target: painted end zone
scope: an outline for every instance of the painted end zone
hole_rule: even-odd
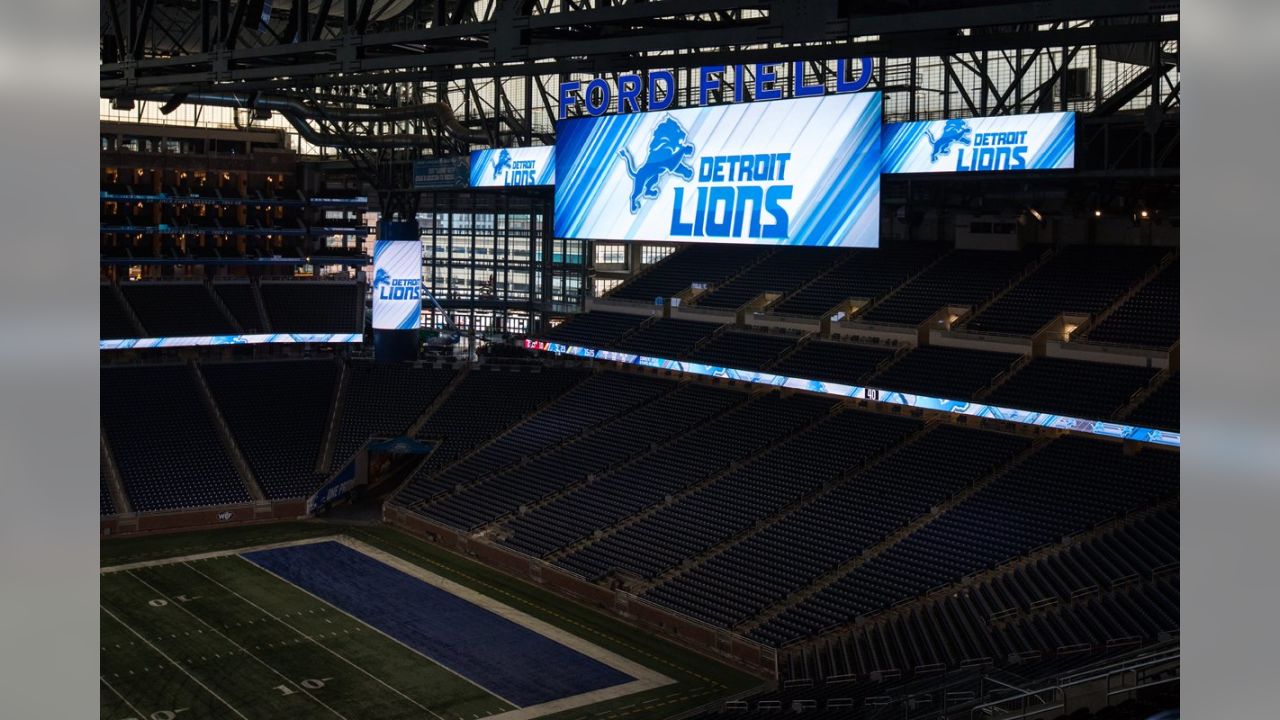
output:
[[[324,600],[516,706],[528,707],[631,683],[633,677],[532,630],[338,542],[320,542],[245,553],[244,558]]]

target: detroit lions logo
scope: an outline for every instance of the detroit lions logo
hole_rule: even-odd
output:
[[[630,210],[633,215],[639,211],[642,199],[656,199],[660,195],[662,178],[669,172],[687,181],[694,179],[694,169],[690,161],[696,147],[687,141],[687,132],[677,120],[668,116],[655,127],[649,146],[648,153],[643,163],[637,166],[630,152],[624,147],[619,153],[626,162],[628,173],[634,182],[630,197]]]
[[[384,268],[379,268],[376,272],[375,279],[373,287],[375,291],[382,285],[391,285],[391,279],[388,271]]]
[[[493,165],[493,178],[497,179],[505,169],[511,165],[512,159],[511,155],[507,149],[503,148],[500,152],[498,158]]]
[[[939,137],[935,138],[932,133],[926,130],[926,135],[932,147],[930,162],[936,162],[941,155],[949,155],[953,144],[971,145],[970,137],[972,130],[963,119],[951,119],[947,120]]]

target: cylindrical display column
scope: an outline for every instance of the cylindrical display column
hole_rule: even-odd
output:
[[[396,362],[417,360],[422,308],[422,250],[418,221],[414,220],[383,219],[378,222],[378,234],[374,248],[374,277],[372,289],[372,324],[375,360],[379,362]]]

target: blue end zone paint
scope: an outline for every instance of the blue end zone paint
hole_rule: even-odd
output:
[[[630,682],[634,678],[524,627],[334,541],[246,553],[245,558],[321,598],[517,706],[524,707]]]

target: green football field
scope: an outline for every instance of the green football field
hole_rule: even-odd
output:
[[[295,523],[164,536],[103,541],[101,586],[101,717],[105,720],[176,720],[190,718],[305,718],[477,720],[481,718],[665,718],[757,685],[759,681],[595,612],[389,528]],[[549,705],[518,709],[477,684],[354,617],[239,556],[238,549],[338,535],[459,586],[464,591],[573,636],[566,641],[584,644],[661,679],[659,687],[620,688],[609,697],[584,697],[568,710]]]

